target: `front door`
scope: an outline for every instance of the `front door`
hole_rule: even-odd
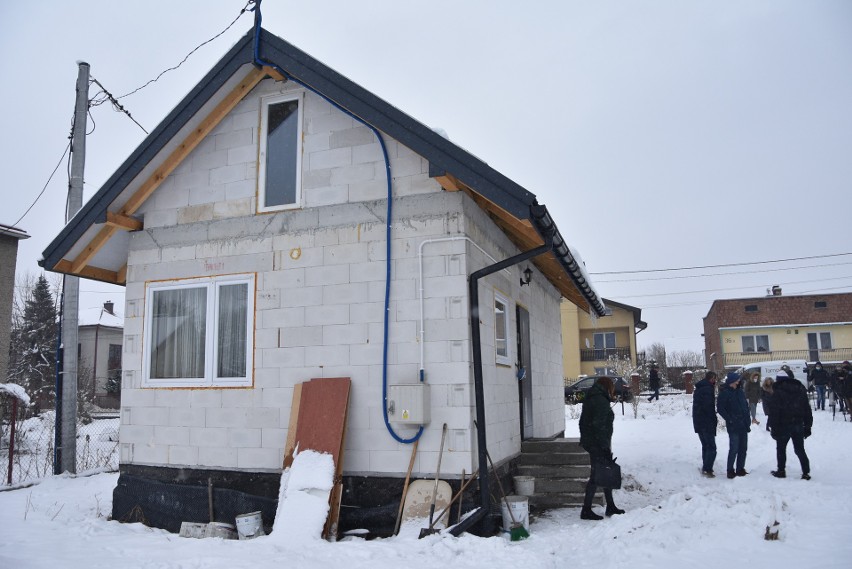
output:
[[[516,371],[519,383],[520,420],[521,428],[521,439],[524,440],[532,437],[533,431],[532,386],[530,363],[530,335],[529,312],[521,306],[517,306],[517,336],[518,342]]]

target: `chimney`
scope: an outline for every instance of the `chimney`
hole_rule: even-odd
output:
[[[782,290],[780,286],[776,285],[775,284],[772,288],[772,295],[775,296],[781,296],[782,294]]]
[[[104,309],[108,314],[113,315],[114,315],[114,304],[111,300],[107,300],[109,301],[104,302]]]

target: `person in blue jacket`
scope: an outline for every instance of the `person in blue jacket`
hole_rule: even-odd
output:
[[[713,469],[717,451],[715,438],[718,421],[716,413],[716,403],[715,386],[718,375],[712,371],[708,371],[703,379],[696,383],[694,388],[692,413],[694,429],[698,435],[702,448],[702,474],[709,478],[715,477]]]
[[[731,479],[737,476],[744,476],[748,474],[744,467],[746,459],[751,420],[749,406],[741,386],[741,376],[735,372],[728,372],[724,384],[724,388],[720,390],[717,402],[717,412],[725,420],[729,438],[729,451],[727,461],[727,477]]]

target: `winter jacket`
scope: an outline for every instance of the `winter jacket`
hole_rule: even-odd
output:
[[[715,387],[708,379],[703,379],[695,384],[693,395],[693,402],[692,413],[694,429],[696,433],[711,430],[715,432],[718,423],[718,419],[716,413],[716,404]]]
[[[773,393],[772,391],[768,391],[765,389],[761,388],[761,395],[762,409],[765,415],[769,416],[769,410]]]
[[[654,391],[660,388],[660,380],[659,373],[657,368],[651,368],[649,374],[649,384],[650,390]]]
[[[751,418],[748,403],[743,391],[739,386],[737,389],[726,386],[720,390],[717,400],[717,410],[719,414],[726,422],[726,427],[729,432],[737,432],[742,433],[750,431]]]
[[[815,367],[811,373],[810,380],[816,385],[827,385],[829,382],[829,375],[827,370],[823,367],[822,367],[820,362],[815,363],[819,368]]]
[[[812,412],[806,389],[798,380],[786,378],[777,380],[774,386],[774,392],[769,407],[769,424],[774,433],[776,429],[786,429],[792,427],[802,427],[811,428],[813,421]]]
[[[755,381],[749,380],[745,382],[744,390],[746,398],[749,404],[756,404],[760,401],[762,389],[760,381]]]
[[[610,406],[611,401],[607,392],[601,385],[595,383],[588,392],[584,399],[579,423],[580,429],[580,445],[591,454],[604,454],[610,452],[613,429],[614,414]]]
[[[852,379],[850,379],[848,370],[841,366],[840,368],[836,369],[831,378],[831,389],[837,395],[841,397],[848,397],[852,396]]]

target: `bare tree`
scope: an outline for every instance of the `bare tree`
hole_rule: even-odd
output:
[[[686,368],[702,368],[705,364],[702,352],[691,350],[684,350],[682,351],[675,351],[668,354],[668,363],[671,367]]]

